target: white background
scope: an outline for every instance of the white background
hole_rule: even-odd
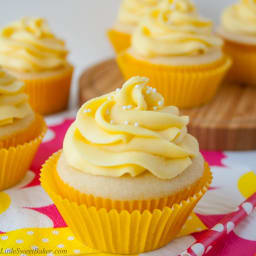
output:
[[[0,11],[0,27],[1,27],[24,16],[36,16],[45,17],[48,21],[53,31],[60,37],[66,40],[67,46],[70,51],[69,59],[75,66],[76,70],[73,85],[73,96],[77,85],[77,79],[82,70],[92,64],[114,55],[111,47],[106,37],[106,30],[114,23],[121,0],[10,0],[2,1]],[[203,15],[212,19],[217,23],[222,9],[233,2],[232,0],[194,0],[199,10]]]

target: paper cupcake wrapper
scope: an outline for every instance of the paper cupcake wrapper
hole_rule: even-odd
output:
[[[34,120],[30,125],[30,126],[23,130],[18,132],[15,134],[13,135],[12,133],[11,135],[1,139],[0,142],[0,149],[3,148],[5,148],[14,147],[18,145],[23,144],[32,140],[40,133],[41,127],[39,127],[38,122],[40,123],[41,119],[42,118],[38,115],[35,115],[35,119]]]
[[[114,49],[117,54],[126,49],[130,46],[131,35],[127,33],[125,33],[112,29],[111,29],[107,31],[107,33],[109,40],[111,43]]]
[[[230,82],[235,82],[248,85],[256,86],[256,74],[255,70],[256,64],[256,46],[249,46],[241,44],[235,43],[225,40],[224,48],[224,52],[232,58],[233,62],[233,64],[227,76],[227,80],[232,81]]]
[[[219,60],[213,63],[201,65],[187,66],[176,66],[178,67],[154,64],[141,60],[135,58],[126,52],[125,52],[118,55],[117,60],[119,66],[126,80],[130,78],[130,77],[139,75],[148,77],[152,86],[156,88],[164,97],[167,105],[174,105],[182,108],[195,107],[209,102],[215,95],[227,71],[231,65],[231,60],[226,56]]]
[[[62,216],[74,234],[81,242],[90,247],[105,252],[124,254],[134,254],[154,250],[163,246],[170,242],[179,232],[197,203],[207,190],[210,184],[212,178],[210,173],[203,187],[196,193],[179,203],[175,203],[170,207],[165,207],[162,209],[146,210],[142,211],[136,210],[129,212],[125,210],[118,211],[117,209],[108,210],[104,207],[99,209],[95,207],[89,207],[85,204],[79,204],[60,195],[55,179],[55,175],[54,171],[59,153],[55,153],[43,166],[41,173],[41,185],[53,200]]]
[[[61,111],[67,108],[69,99],[70,89],[73,71],[73,67],[69,66],[65,71],[57,73],[53,76],[31,79],[24,79],[24,77],[17,75],[18,78],[24,81],[25,85],[25,91],[29,96],[29,100],[32,107],[36,112],[44,115],[46,114],[50,114]]]
[[[56,170],[56,165],[58,160],[61,152],[59,152],[53,157],[55,158],[54,165],[52,168],[52,170],[58,191],[59,195],[71,201],[77,202],[79,204],[84,204],[88,207],[92,206],[98,208],[96,209],[104,208],[107,210],[115,209],[119,211],[124,210],[131,212],[134,210],[138,210],[141,212],[145,210],[151,211],[155,209],[162,209],[167,206],[167,207],[172,205],[175,203],[179,203],[183,200],[185,200],[196,193],[200,191],[205,184],[210,178],[211,174],[208,166],[205,162],[205,170],[203,176],[197,181],[189,187],[169,196],[155,199],[143,200],[113,200],[100,197],[96,197],[90,194],[86,194],[82,193],[74,188],[63,182],[59,176]]]
[[[36,117],[37,121],[37,130],[38,132],[35,138],[32,140],[23,144],[18,145],[14,147],[4,148],[0,148],[0,191],[8,188],[14,185],[20,181],[25,175],[28,170],[36,152],[46,132],[47,127],[42,117],[38,116]]]

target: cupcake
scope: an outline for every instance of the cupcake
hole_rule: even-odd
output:
[[[226,54],[231,56],[233,60],[233,65],[228,74],[228,78],[230,81],[237,82],[243,84],[251,85],[256,86],[256,74],[254,69],[256,65],[256,2],[251,0],[240,0],[239,2],[225,9],[222,15],[221,24],[218,30],[218,34],[224,39],[224,50]]]
[[[56,37],[50,30],[45,20],[41,18],[24,18],[9,25],[1,30],[0,35],[0,64],[12,74],[25,83],[25,91],[30,97],[30,104],[35,111],[44,114],[49,114],[63,110],[67,107],[72,76],[73,68],[67,61],[67,56],[68,52],[63,41]]]
[[[211,173],[200,152],[197,140],[187,132],[188,117],[180,115],[178,109],[173,106],[166,106],[162,95],[148,85],[148,79],[141,77],[133,77],[126,82],[121,89],[103,96],[90,100],[81,107],[74,122],[66,133],[62,150],[54,154],[44,165],[41,172],[41,183],[43,187],[53,200],[64,219],[77,238],[88,246],[105,252],[125,254],[133,254],[153,250],[163,246],[172,240],[179,232],[198,201],[206,191],[211,181]]]
[[[130,41],[131,35],[134,30],[141,19],[149,10],[157,5],[160,0],[123,0],[123,1],[120,7],[118,16],[115,24],[112,29],[108,30],[108,36],[111,43],[116,53],[120,52],[124,50],[130,46]]]
[[[23,91],[24,87],[24,83],[16,79],[12,76],[8,74],[0,67],[0,191],[15,184],[23,178],[30,165],[34,155],[43,137],[46,130],[46,126],[42,118],[33,112],[28,102],[28,96]]]
[[[120,68],[126,80],[135,75],[142,75],[150,78],[152,85],[162,93],[168,104],[175,105],[182,108],[199,106],[211,100],[216,93],[226,72],[231,64],[231,60],[222,53],[222,40],[213,34],[212,29],[212,22],[199,16],[190,0],[174,1],[164,1],[146,15],[136,29],[132,37],[131,47],[118,55],[117,60]]]

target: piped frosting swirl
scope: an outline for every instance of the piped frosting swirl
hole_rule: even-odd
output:
[[[222,44],[222,40],[213,34],[211,21],[201,17],[196,12],[195,8],[189,0],[184,0],[178,1],[168,0],[160,3],[158,7],[150,11],[149,14],[144,17],[134,33],[132,39],[132,48],[140,55],[146,57],[153,57],[162,56],[166,57],[173,56],[193,56],[201,55],[215,49],[221,50]]]
[[[69,129],[65,137],[63,148],[64,155],[69,165],[83,172],[96,175],[119,177],[126,174],[136,176],[144,172],[149,172],[161,179],[170,179],[180,174],[192,163],[192,159],[199,154],[199,148],[196,139],[187,133],[187,125],[189,121],[188,116],[180,116],[177,108],[173,106],[165,106],[163,97],[154,89],[146,85],[149,79],[141,77],[133,77],[126,82],[121,89],[103,96],[90,100],[81,107],[74,122]]]
[[[41,18],[24,18],[9,25],[1,30],[0,35],[0,65],[7,68],[20,72],[37,72],[53,70],[64,67],[67,63],[66,57],[68,53],[63,40],[57,38],[50,30],[45,20]]]
[[[222,15],[221,21],[222,25],[223,28],[230,32],[240,35],[251,36],[256,37],[256,1],[254,0],[240,0],[239,2],[225,9]]]
[[[144,15],[148,12],[151,8],[156,7],[159,2],[159,0],[123,0],[123,1],[120,7],[118,17],[118,21],[119,23],[131,26],[136,26]]]
[[[18,80],[4,71],[1,67],[0,69],[0,129],[2,125],[3,126],[12,124],[15,120],[24,118],[32,113],[32,110],[28,102],[28,96],[23,92],[24,83]]]

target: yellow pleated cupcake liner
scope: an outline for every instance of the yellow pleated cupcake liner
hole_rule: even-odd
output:
[[[112,29],[111,29],[107,31],[107,33],[109,40],[111,43],[114,49],[117,54],[128,48],[129,48],[130,45],[131,35],[127,33],[122,32]]]
[[[74,234],[81,242],[90,247],[104,252],[124,254],[134,254],[154,250],[163,246],[170,242],[179,232],[199,200],[207,190],[211,182],[212,178],[209,168],[206,168],[208,173],[207,177],[204,181],[205,183],[199,191],[179,203],[175,203],[169,207],[165,207],[162,209],[143,210],[145,211],[134,210],[130,212],[126,210],[119,211],[116,209],[109,210],[105,207],[98,209],[94,206],[89,207],[85,204],[80,204],[62,196],[61,195],[55,180],[56,176],[56,165],[60,152],[58,152],[48,159],[41,171],[41,182],[42,186],[52,199],[64,219]],[[106,205],[108,204],[108,200],[106,200]]]
[[[15,73],[16,77],[25,82],[25,91],[29,96],[29,100],[32,107],[36,112],[44,115],[49,114],[55,113],[66,109],[68,105],[70,90],[71,83],[73,71],[73,67],[71,65],[64,70],[59,72],[52,76],[46,76],[44,77],[27,79]]]
[[[14,147],[18,145],[23,144],[31,140],[36,137],[39,133],[39,129],[41,129],[38,125],[38,121],[40,124],[41,118],[39,115],[35,115],[35,118],[33,122],[26,128],[20,131],[15,134],[12,134],[3,138],[1,138],[0,143],[0,149],[3,148],[8,148],[14,146]]]
[[[256,46],[251,46],[235,43],[225,40],[224,48],[224,52],[232,58],[233,62],[233,64],[229,72],[228,71],[227,79],[232,82],[235,82],[248,85],[256,86],[256,74],[255,70],[256,64]]]
[[[231,65],[231,59],[225,56],[219,60],[213,63],[201,65],[187,66],[172,66],[155,64],[134,58],[129,53],[125,52],[118,55],[117,60],[119,66],[123,74],[125,79],[129,79],[130,77],[139,75],[149,77],[151,86],[155,87],[164,97],[167,105],[174,105],[182,108],[186,108],[199,106],[208,102],[214,97],[226,73]]]
[[[200,179],[190,186],[170,196],[155,199],[147,200],[113,200],[82,193],[74,188],[63,182],[59,176],[56,169],[56,165],[60,155],[61,151],[54,156],[55,160],[54,162],[55,166],[53,166],[52,170],[58,191],[59,195],[64,198],[66,198],[71,201],[77,202],[79,204],[84,204],[88,207],[96,207],[96,209],[104,208],[107,210],[115,209],[119,211],[123,210],[127,210],[129,212],[136,210],[142,211],[147,210],[151,211],[155,209],[163,209],[164,207],[173,205],[175,203],[179,203],[183,200],[185,200],[196,193],[200,191],[205,184],[210,178],[211,174],[209,170],[209,166],[205,162],[205,168],[204,175]]]
[[[8,188],[14,185],[20,181],[24,177],[30,166],[36,152],[46,132],[47,127],[42,117],[37,116],[37,133],[33,140],[27,142],[23,144],[20,144],[16,146],[12,146],[8,148],[0,148],[0,191]]]

